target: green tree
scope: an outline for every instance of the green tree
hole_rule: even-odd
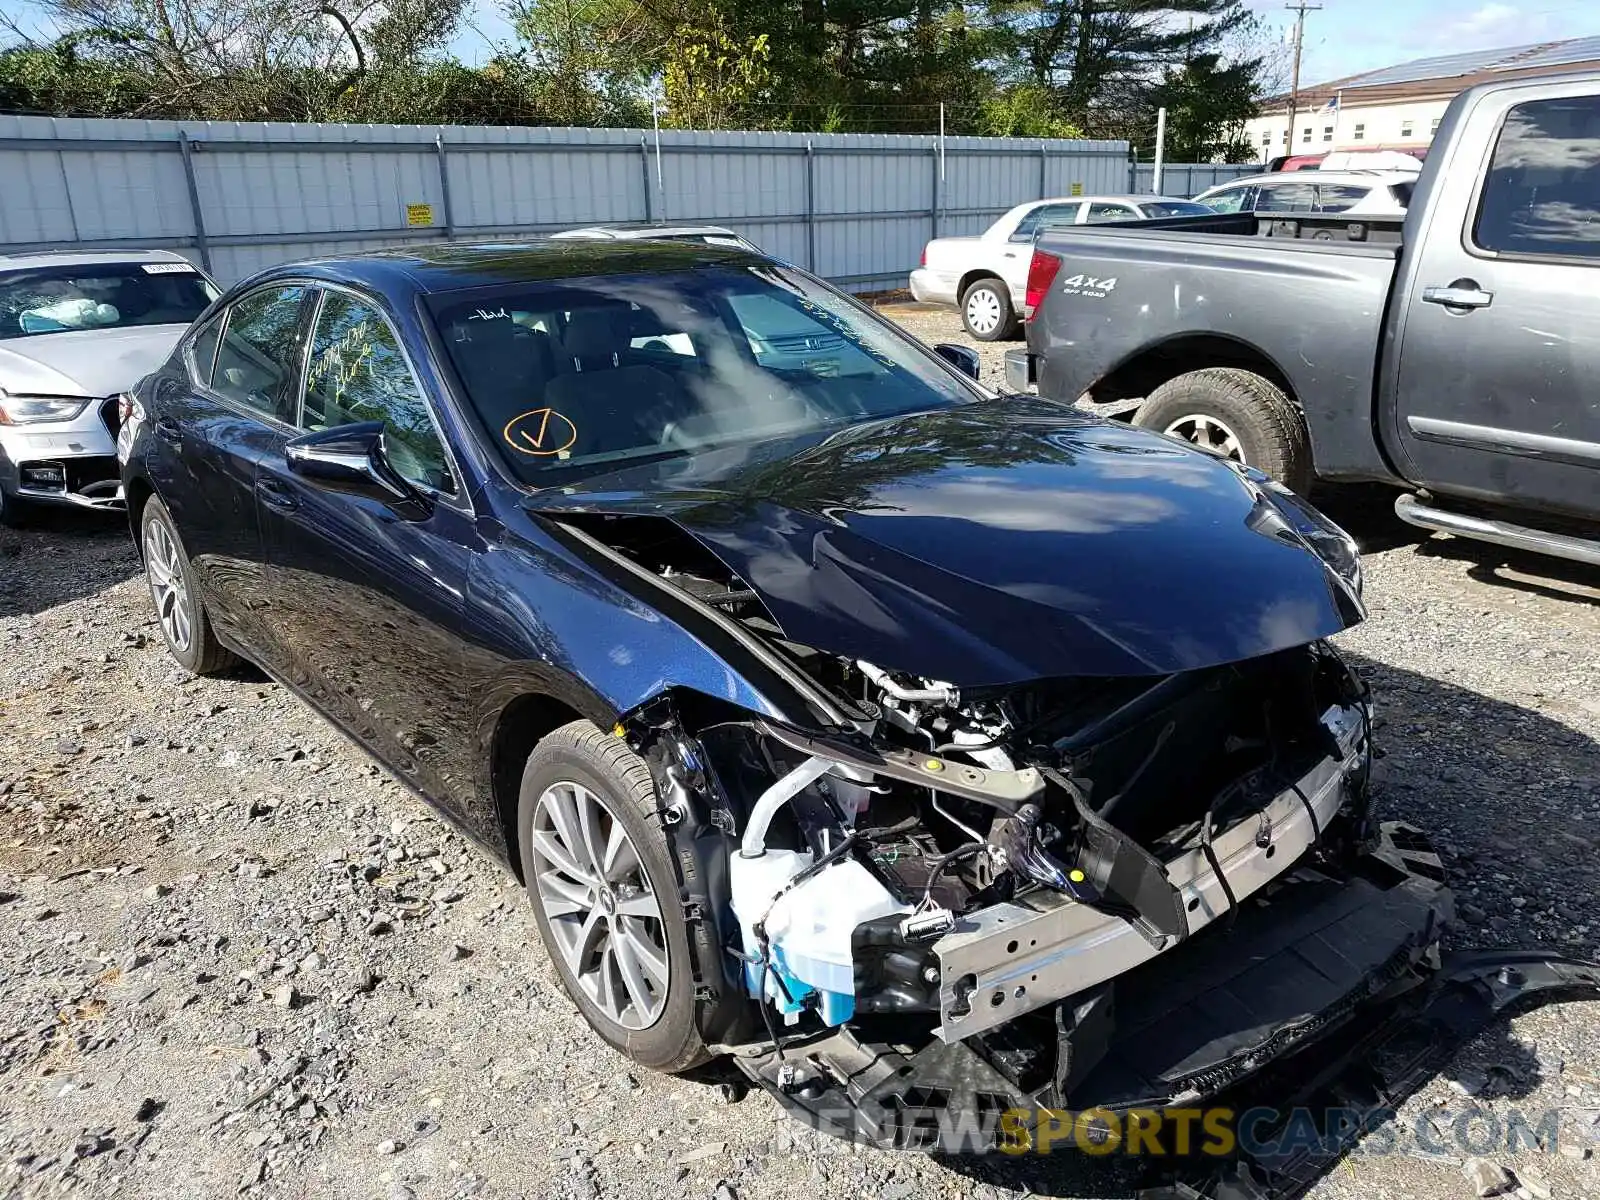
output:
[[[1216,54],[1202,54],[1180,68],[1169,69],[1163,82],[1152,91],[1150,105],[1167,108],[1165,157],[1174,162],[1248,162],[1256,153],[1246,137],[1245,122],[1257,112],[1259,94],[1255,76],[1259,64],[1256,60],[1224,65]]]
[[[1070,138],[1082,137],[1081,131],[1060,114],[1049,90],[1033,83],[1022,83],[987,97],[980,107],[975,132],[985,136],[1006,137]]]
[[[1149,94],[1167,69],[1176,69],[1212,48],[1252,19],[1242,0],[1018,0],[1015,6],[995,10],[998,23],[1008,31],[1029,80],[1053,92],[1059,110],[1069,121],[1093,136],[1149,140],[1144,125]]]
[[[742,37],[730,31],[725,16],[712,9],[700,25],[682,24],[667,54],[663,77],[668,123],[682,127],[708,129],[735,127],[739,123],[742,106],[760,97],[772,81],[767,34]]]

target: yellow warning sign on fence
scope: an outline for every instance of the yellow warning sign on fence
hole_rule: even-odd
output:
[[[1070,186],[1070,196],[1082,196],[1084,193],[1084,186],[1082,182],[1072,182]]]
[[[434,224],[433,208],[430,204],[424,203],[406,204],[406,218],[408,226],[430,226]]]

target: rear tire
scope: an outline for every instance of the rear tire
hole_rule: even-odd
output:
[[[195,583],[190,562],[169,512],[158,498],[152,497],[145,504],[140,521],[140,545],[144,558],[146,579],[156,610],[163,638],[173,659],[184,669],[197,676],[217,675],[239,664],[239,657],[218,642]]]
[[[1309,438],[1300,413],[1281,389],[1260,375],[1240,368],[1213,367],[1182,374],[1153,389],[1134,417],[1135,424],[1177,436],[1262,471],[1303,495],[1314,482],[1314,468]]]
[[[977,280],[968,287],[961,297],[961,311],[964,328],[971,336],[980,341],[991,342],[1010,338],[1015,335],[1017,324],[1008,288],[1002,281],[991,277]]]
[[[654,784],[647,766],[624,742],[582,719],[561,727],[543,739],[528,757],[520,785],[517,828],[523,874],[541,938],[565,991],[602,1039],[641,1066],[670,1073],[687,1071],[711,1058],[701,1036],[689,942],[694,937],[700,961],[716,963],[716,946],[706,947],[686,923]],[[571,836],[562,829],[588,829],[586,835]]]

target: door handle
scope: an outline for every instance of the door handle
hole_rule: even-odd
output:
[[[1447,308],[1470,309],[1483,308],[1491,305],[1493,293],[1480,289],[1474,280],[1458,280],[1447,286],[1432,285],[1423,287],[1422,298],[1424,302],[1441,305]]]
[[[1006,258],[1013,258],[1017,257],[1016,252],[1010,251],[1005,251],[1002,256]]]
[[[299,500],[285,484],[271,477],[258,479],[255,485],[255,491],[261,502],[272,508],[282,511],[293,511],[299,507]]]

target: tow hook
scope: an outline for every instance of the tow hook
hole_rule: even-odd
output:
[[[1267,849],[1272,843],[1273,828],[1269,815],[1264,811],[1259,814],[1258,828],[1255,835],[1254,844],[1259,849]]]

